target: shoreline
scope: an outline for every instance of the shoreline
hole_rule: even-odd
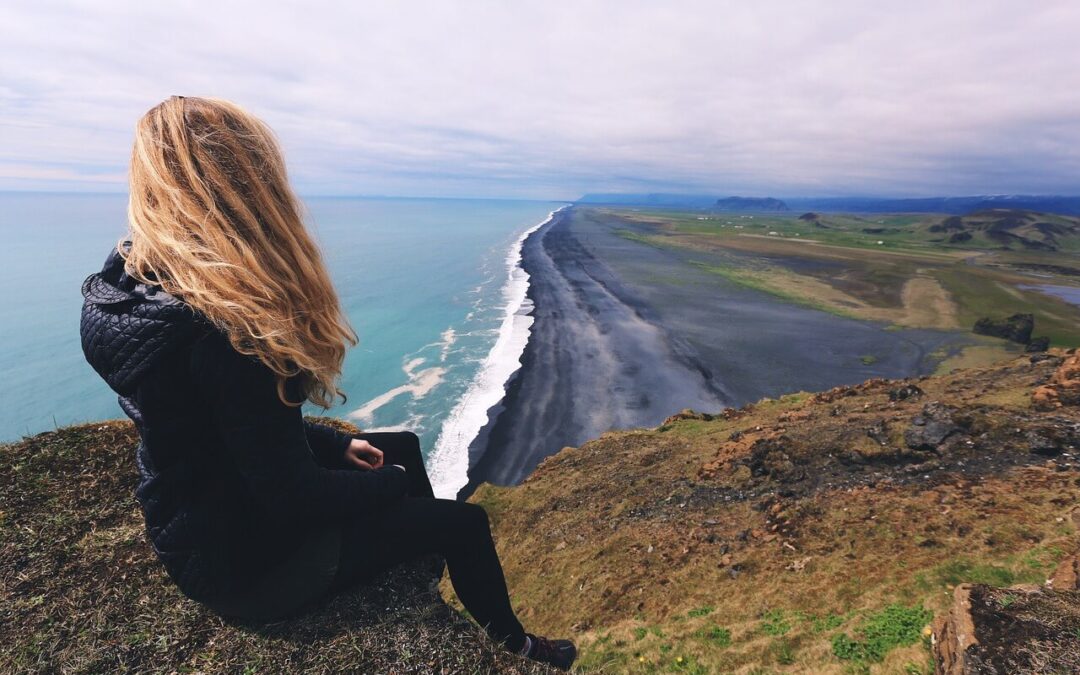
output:
[[[468,472],[470,461],[468,449],[488,423],[488,410],[504,398],[507,385],[521,367],[522,355],[530,340],[532,320],[532,306],[528,294],[530,276],[521,263],[525,243],[531,236],[553,220],[559,212],[569,207],[564,206],[549,213],[545,219],[522,232],[511,247],[506,258],[507,278],[503,285],[504,313],[497,338],[478,370],[444,422],[428,459],[428,468],[437,497],[452,498],[468,481]]]
[[[486,411],[488,420],[469,446],[468,481],[457,497],[466,498],[482,481],[507,486],[522,482],[543,459],[566,446],[577,446],[611,429],[653,427],[685,407],[708,413],[795,391],[815,391],[877,377],[897,378],[931,373],[936,355],[963,341],[954,331],[892,330],[872,322],[847,319],[792,305],[757,291],[747,290],[701,270],[679,252],[654,249],[619,235],[627,223],[590,220],[577,208],[564,209],[523,241],[521,264],[531,278],[527,294],[534,320],[517,371],[508,379],[505,396]],[[880,353],[884,356],[869,364],[863,355]]]

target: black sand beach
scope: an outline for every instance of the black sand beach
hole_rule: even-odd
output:
[[[941,331],[887,329],[886,325],[848,319],[786,303],[764,293],[743,288],[693,263],[722,264],[705,253],[657,248],[620,236],[617,231],[643,227],[596,211],[574,208],[563,211],[524,242],[521,262],[531,278],[529,296],[534,304],[532,333],[519,370],[500,405],[489,411],[489,423],[470,447],[470,481],[465,494],[484,481],[506,486],[522,481],[543,458],[566,446],[576,446],[610,429],[653,426],[683,407],[708,412],[802,390],[813,391],[876,377],[904,377],[932,372],[938,360],[930,355],[935,351],[964,344],[963,335]]]

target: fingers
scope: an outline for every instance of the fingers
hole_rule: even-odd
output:
[[[357,467],[363,470],[371,470],[373,469],[372,465],[362,459],[355,454],[349,452],[347,456],[348,461]]]
[[[382,467],[385,459],[383,451],[371,445],[368,441],[354,438],[346,452],[346,460],[359,468],[367,470],[376,469]]]

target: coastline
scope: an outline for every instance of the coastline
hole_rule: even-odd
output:
[[[798,391],[815,391],[877,377],[895,378],[931,373],[937,356],[962,341],[957,333],[928,330],[890,330],[882,324],[843,318],[792,305],[757,291],[747,290],[709,273],[679,252],[648,247],[618,234],[625,224],[589,220],[578,208],[560,212],[523,241],[521,265],[531,280],[526,294],[534,318],[519,368],[508,379],[505,396],[487,410],[487,422],[469,445],[468,483],[457,495],[464,499],[483,481],[505,486],[519,483],[547,456],[616,428],[653,427],[684,407],[709,412]],[[869,364],[863,354],[882,355]]]
[[[428,466],[436,496],[451,498],[468,482],[469,456],[468,449],[487,424],[489,410],[503,399],[508,383],[520,368],[522,355],[530,339],[533,307],[528,294],[530,276],[522,264],[523,249],[526,242],[533,234],[551,222],[559,212],[569,207],[564,206],[549,213],[545,219],[525,230],[515,241],[507,255],[506,261],[507,277],[501,290],[505,301],[503,319],[495,342],[473,379],[444,422],[428,460]]]

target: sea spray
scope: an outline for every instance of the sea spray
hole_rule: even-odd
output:
[[[559,209],[550,213],[546,219],[526,230],[512,245],[507,257],[507,279],[503,287],[504,315],[496,341],[466,390],[446,419],[427,462],[427,467],[437,497],[453,498],[468,481],[469,456],[468,448],[488,421],[488,410],[504,398],[507,382],[521,366],[521,358],[530,335],[532,304],[528,298],[529,276],[522,266],[522,249],[527,238],[553,219]]]

